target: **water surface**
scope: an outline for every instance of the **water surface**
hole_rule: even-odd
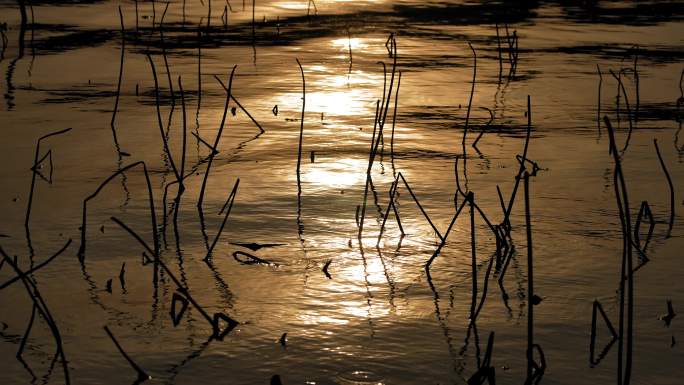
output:
[[[599,1],[580,6],[561,1],[508,2],[322,1],[281,1],[231,2],[224,25],[224,3],[213,1],[210,21],[207,0],[200,2],[171,1],[160,28],[165,4],[141,1],[137,3],[104,1],[34,2],[23,27],[16,2],[0,2],[0,22],[8,22],[8,45],[3,54],[0,162],[0,246],[27,271],[73,239],[68,250],[32,275],[62,335],[71,383],[110,384],[133,382],[137,376],[102,328],[107,325],[130,357],[152,377],[149,383],[265,384],[277,373],[285,383],[345,384],[363,378],[385,384],[464,383],[479,369],[491,331],[495,336],[491,361],[499,384],[521,383],[525,380],[528,308],[527,247],[522,189],[511,210],[513,254],[502,288],[496,284],[499,270],[492,271],[483,308],[474,325],[469,321],[472,293],[471,234],[468,208],[457,220],[427,277],[424,266],[441,241],[402,184],[396,201],[405,237],[391,214],[379,243],[378,236],[393,180],[401,172],[440,233],[445,233],[457,206],[456,162],[461,187],[472,193],[493,224],[504,220],[496,186],[507,200],[514,188],[527,127],[527,95],[531,100],[531,138],[527,156],[542,168],[530,181],[535,293],[543,299],[534,309],[534,339],[543,349],[547,365],[542,384],[616,383],[618,352],[615,344],[598,365],[591,365],[589,350],[593,300],[598,299],[617,328],[622,237],[606,126],[598,118],[606,114],[613,123],[620,149],[627,141],[630,118],[634,127],[622,160],[633,220],[642,201],[647,200],[655,218],[654,234],[645,251],[650,261],[635,273],[633,384],[677,384],[682,375],[681,323],[676,317],[668,328],[660,318],[670,298],[676,311],[684,302],[680,260],[682,155],[678,101],[684,42],[681,3],[661,1]],[[22,362],[15,358],[32,313],[31,301],[20,281],[0,291],[0,383],[65,383],[65,377],[47,323],[38,317],[27,340]],[[169,314],[176,284],[162,269],[155,284],[153,263],[142,264],[144,248],[110,218],[117,217],[153,244],[145,177],[139,166],[114,179],[88,206],[85,259],[78,261],[83,202],[109,175],[136,161],[144,161],[150,174],[163,262],[208,313],[222,312],[241,323],[222,341],[210,340],[212,328],[192,304],[175,328]],[[359,237],[356,212],[363,205],[377,100],[382,99],[386,63],[388,90],[393,62],[385,43],[392,32],[396,38],[397,62],[382,150],[372,163],[363,236]],[[176,180],[159,131],[153,75],[146,54],[155,62],[160,90],[160,117],[176,166],[181,164],[183,115],[178,81],[181,77],[186,105],[187,140],[185,189],[174,227],[172,208],[177,186],[172,184],[164,206],[164,187]],[[196,207],[210,153],[190,132],[213,144],[223,116],[226,94],[214,75],[225,83],[236,65],[231,92],[265,131],[232,101],[205,189],[202,219]],[[475,217],[478,299],[483,297],[485,275],[496,244],[483,219]],[[45,160],[35,181],[28,230],[25,225],[37,138],[68,127],[71,131],[42,141],[39,158],[51,151],[52,166]],[[670,212],[669,188],[652,143],[656,138],[674,184],[676,211],[672,236],[666,237]],[[207,263],[203,260],[224,218],[220,212],[238,177],[240,182],[228,221]],[[518,37],[517,64],[513,70],[504,50],[500,67],[498,41],[505,45],[505,26]],[[297,165],[302,103],[302,78],[296,59],[302,64],[306,88],[299,191]],[[468,41],[477,53],[477,72],[465,148],[462,144],[475,62]],[[273,265],[238,263],[234,251],[253,253]],[[608,70],[621,71],[631,115],[627,114],[624,96]],[[124,60],[116,117],[111,127],[122,51]],[[609,341],[608,329],[599,320],[598,351]],[[16,276],[7,263],[0,270],[1,283]],[[253,252],[235,243],[274,244]],[[124,46],[119,26],[119,4],[125,25]],[[125,261],[125,288],[117,279]],[[394,110],[399,71],[402,81]],[[470,146],[484,129],[476,149]],[[635,55],[639,82],[633,74]],[[278,341],[287,332],[286,346]]]

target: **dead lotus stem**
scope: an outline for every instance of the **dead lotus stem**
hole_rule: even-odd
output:
[[[156,255],[159,253],[159,242],[157,228],[157,220],[154,205],[154,199],[149,174],[146,166],[143,161],[138,161],[120,169],[103,181],[93,193],[84,199],[83,204],[83,208],[81,230],[81,242],[78,254],[80,262],[84,261],[86,248],[87,210],[88,202],[96,197],[108,183],[116,177],[137,166],[142,166],[147,185],[149,206],[151,219],[151,227],[154,243],[154,251],[150,251]]]
[[[388,219],[390,207],[393,209],[402,237],[405,234],[400,218],[398,211],[395,204],[395,199],[396,191],[398,184],[398,178],[395,178],[390,188],[389,193],[389,198],[390,200],[386,209],[381,226],[378,237],[377,245],[379,245],[383,235],[387,219]],[[358,214],[358,207],[357,212]]]
[[[263,134],[265,131],[262,126],[250,113],[239,101],[232,93],[230,97],[236,104],[250,119],[257,127]],[[227,87],[225,85],[218,77],[214,75],[215,79],[218,81],[225,91],[227,91]]]
[[[447,238],[451,231],[455,223],[461,212],[465,206],[465,204],[469,202],[471,198],[472,192],[471,192],[466,195],[466,199],[463,200],[458,208],[445,232],[444,236],[441,237],[441,241],[439,245],[435,251],[425,264],[425,269],[428,275],[431,265],[435,259],[440,253],[442,249],[446,243]]]
[[[137,240],[148,252],[153,254],[155,265],[161,266],[164,271],[176,286],[178,291],[196,308],[209,324],[212,328],[213,332],[211,338],[221,340],[240,323],[222,313],[214,313],[213,319],[206,311],[191,295],[188,287],[183,284],[173,273],[160,258],[159,254],[155,254],[153,250],[149,246],[137,233],[124,223],[115,217],[111,217],[112,220]],[[228,327],[221,331],[219,323],[222,320],[228,323]]]
[[[601,96],[602,84],[603,80],[602,73],[598,64],[596,66],[597,68],[597,72],[599,76],[598,92],[597,103],[598,104],[597,111],[597,127],[599,135],[600,135],[601,131]]]
[[[477,149],[477,144],[484,134],[486,130],[490,127],[491,124],[494,119],[494,114],[492,110],[486,107],[481,107],[479,108],[484,109],[489,113],[490,117],[489,121],[487,122],[485,126],[480,132],[471,146],[477,151],[479,152],[478,147]]]
[[[4,251],[0,246],[0,253],[3,257],[5,262],[13,269],[22,282],[26,290],[34,305],[35,309],[37,309],[43,319],[47,323],[55,341],[56,347],[56,356],[60,356],[64,374],[64,380],[65,384],[70,385],[70,380],[69,371],[66,356],[63,348],[61,335],[58,327],[39,291],[34,281],[29,278],[26,273],[21,271],[15,262]]]
[[[69,247],[73,240],[69,238],[65,245],[54,254],[48,258],[44,261],[36,265],[32,268],[22,273],[27,277],[33,274],[40,269],[48,264],[60,255]],[[0,285],[0,291],[8,287],[14,283],[22,279],[22,274],[14,277],[1,284]],[[4,258],[2,262],[4,263]]]
[[[654,139],[654,146],[662,169],[666,177],[668,184],[670,195],[670,215],[668,225],[668,231],[666,236],[668,239],[671,235],[675,217],[675,195],[673,183],[664,161],[661,154],[657,143],[657,139]]]
[[[225,103],[220,125],[214,142],[213,148],[218,149],[219,144],[225,124],[228,111],[229,104],[231,97],[232,88],[232,84],[237,65],[233,66],[233,67],[229,77],[229,81]],[[206,186],[208,178],[215,156],[216,155],[212,153],[209,158],[207,166],[204,176],[197,205],[198,210],[202,210]]]
[[[372,182],[371,172],[374,159],[377,154],[379,145],[383,136],[383,129],[386,119],[393,87],[396,70],[397,50],[392,33],[388,41],[392,40],[393,58],[393,65],[389,89],[386,100],[376,102],[376,108],[373,131],[369,156],[369,161],[366,176],[366,182],[364,192],[364,198],[361,212],[358,237],[361,239],[363,231],[369,186]],[[383,98],[385,98],[385,86],[383,86]],[[383,62],[383,68],[386,68]]]
[[[358,220],[359,226],[358,237],[361,243],[367,203],[368,192],[371,175],[371,171],[374,155],[374,148],[376,141],[376,137],[378,124],[378,120],[380,105],[379,99],[376,103],[376,108],[373,131],[372,133],[371,142],[369,153],[368,167],[367,168],[363,202],[360,215]],[[357,210],[358,213],[358,207]]]
[[[395,126],[397,111],[399,95],[399,91],[401,82],[402,73],[400,70],[397,83],[397,87],[394,102],[394,106],[392,123],[392,127],[390,143],[390,151],[392,162],[394,158],[394,142]]]
[[[647,201],[642,201],[639,212],[637,216],[634,228],[634,234],[633,238],[635,246],[640,250],[643,251],[645,250],[652,236],[655,225],[655,221],[651,210],[649,205]],[[645,217],[649,220],[649,227],[646,239],[643,246],[641,245],[640,234],[641,220]]]
[[[514,187],[506,209],[504,219],[502,223],[510,232],[510,223],[509,219],[515,199],[519,185],[521,179],[525,170],[525,164],[524,160],[527,160],[527,155],[531,133],[532,118],[531,107],[531,99],[529,94],[527,97],[527,128],[525,141],[523,151],[521,158],[523,161],[519,162],[520,166],[517,174],[516,174]]]
[[[122,81],[124,64],[125,40],[125,31],[122,11],[120,5],[118,9],[120,19],[121,31],[121,46],[120,65],[117,86],[115,98],[115,102],[113,111],[110,123],[110,125],[115,135],[115,121],[118,109],[119,102],[120,98],[121,85]]]
[[[471,237],[470,241],[471,247],[471,273],[472,293],[470,315],[471,323],[475,320],[476,303],[478,290],[477,277],[477,257],[476,252],[477,248],[476,239],[475,214],[474,201],[474,194],[471,192],[468,199],[470,208],[470,233]]]
[[[592,318],[590,344],[590,364],[593,366],[598,365],[608,352],[611,347],[617,340],[618,336],[609,318],[598,300],[594,300],[592,308]],[[598,315],[600,315],[611,334],[611,340],[603,349],[601,353],[596,357],[595,349],[597,337],[597,323]]]
[[[622,171],[620,157],[617,151],[615,136],[613,128],[608,117],[604,115],[604,121],[609,134],[609,147],[615,166],[613,176],[614,189],[620,217],[623,240],[621,270],[619,288],[619,308],[617,381],[621,385],[629,385],[631,379],[632,361],[634,302],[633,264],[632,257],[631,218],[626,185]],[[625,317],[625,302],[627,309],[627,314]],[[625,293],[625,286],[628,292]]]
[[[169,6],[169,2],[167,2],[159,25],[160,38],[160,42],[162,51],[162,54],[165,66],[171,99],[173,104],[175,105],[175,96],[172,79],[171,77],[171,73],[166,52],[165,44],[164,40],[163,27],[164,20]]]
[[[147,57],[150,63],[153,75],[155,86],[155,96],[157,116],[158,124],[163,143],[164,152],[168,158],[173,171],[174,175],[177,180],[181,180],[181,175],[176,167],[175,162],[172,155],[171,155],[165,133],[161,115],[160,103],[159,88],[157,75],[155,66],[151,56],[147,53]]]
[[[37,168],[38,164],[42,161],[39,161],[40,151],[41,142],[46,139],[55,136],[63,134],[69,132],[73,128],[67,128],[61,130],[55,131],[42,136],[37,140],[35,149],[34,162],[31,168],[32,172],[32,179],[29,194],[24,224],[27,235],[27,237],[30,232],[29,227],[30,218],[32,207],[33,197],[35,189],[36,174],[38,173]]]
[[[181,161],[180,174],[182,177],[178,182],[179,185],[176,197],[174,201],[174,218],[173,216],[174,229],[178,230],[178,216],[180,209],[181,198],[185,190],[184,180],[185,178],[186,151],[187,137],[187,124],[186,107],[181,75],[178,78],[178,83],[180,94],[182,110],[182,125],[183,129],[182,134],[182,140]],[[166,210],[165,206],[163,210]]]
[[[625,100],[625,104],[627,111],[627,115],[629,127],[628,134],[624,146],[620,152],[624,153],[628,147],[630,142],[633,129],[632,119],[632,115],[630,105],[625,87],[623,82],[621,76],[616,75],[612,70],[609,70],[612,76],[615,78],[618,83],[618,89],[621,90]],[[620,70],[620,74],[624,74],[624,70]]]
[[[299,67],[301,75],[302,81],[302,110],[300,120],[300,126],[298,146],[298,152],[297,165],[296,169],[298,190],[301,195],[301,181],[300,176],[303,139],[304,123],[306,100],[306,86],[304,72],[301,64],[298,58],[295,59]]]
[[[116,339],[110,329],[106,326],[104,326],[104,329],[120,353],[126,360],[129,364],[136,372],[138,376],[136,383],[141,383],[152,378],[138,365],[135,362],[124,350],[120,343]]]
[[[467,110],[465,123],[463,135],[462,140],[464,163],[465,165],[465,159],[466,155],[465,152],[465,148],[466,136],[468,131],[470,115],[472,106],[472,102],[475,88],[476,81],[477,67],[477,55],[471,43],[468,41],[468,45],[471,50],[473,54],[473,75],[469,100]]]
[[[198,141],[199,142],[206,146],[211,152],[214,156],[215,155],[219,153],[212,145],[207,142],[194,132],[191,132],[191,133]]]
[[[220,215],[225,209],[226,213],[219,229],[204,259],[205,261],[211,258],[214,249],[227,222],[227,220],[231,212],[234,202],[237,191],[240,181],[240,179],[238,178],[226,202],[223,207],[219,213]]]
[[[525,384],[532,384],[532,379],[538,375],[534,369],[534,359],[533,355],[534,337],[534,304],[533,299],[535,295],[534,290],[533,261],[533,251],[530,206],[529,191],[529,182],[530,174],[526,171],[523,176],[524,184],[525,214],[527,245],[527,324],[527,375]]]

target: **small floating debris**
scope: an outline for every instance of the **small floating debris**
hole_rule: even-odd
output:
[[[255,264],[276,265],[274,264],[251,254],[240,251],[235,251],[233,254],[233,258],[237,261],[243,264],[249,264],[247,265]],[[247,258],[248,259],[243,259],[239,258],[239,256],[243,256]]]
[[[277,104],[273,107],[272,112],[275,117],[276,116],[278,115],[278,106]]]
[[[673,318],[676,316],[676,313],[674,312],[671,300],[667,299],[667,305],[668,313],[660,316],[657,318],[664,321],[667,327],[669,327]]]
[[[213,328],[213,335],[212,337],[220,341],[222,341],[233,329],[239,325],[239,323],[228,316],[222,313],[215,313],[214,315],[212,324]]]
[[[322,270],[328,279],[332,279],[332,277],[329,272],[328,269],[332,261],[333,260],[328,260],[325,264]]]
[[[265,244],[253,243],[246,243],[230,242],[230,244],[242,247],[249,249],[253,251],[257,251],[262,248],[268,248],[272,247],[283,246],[287,244],[279,243],[274,243],[270,244],[266,243]]]
[[[535,294],[534,296],[533,294],[531,301],[533,305],[539,305],[543,300],[543,298]]]
[[[125,262],[123,262],[121,268],[120,272],[119,277],[120,284],[122,289],[125,291]]]
[[[172,297],[172,300],[170,314],[174,327],[178,325],[183,315],[188,307],[189,301],[183,296],[179,293],[175,292]],[[180,308],[176,308],[178,303],[180,303]]]

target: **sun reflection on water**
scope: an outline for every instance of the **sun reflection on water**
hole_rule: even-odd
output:
[[[346,51],[350,48],[348,47],[351,46],[352,50],[363,49],[367,48],[368,44],[365,43],[363,39],[357,38],[352,38],[346,37],[348,38],[341,38],[332,40],[331,43],[335,48]]]
[[[333,162],[324,162],[310,164],[302,175],[302,181],[317,186],[317,188],[336,189],[348,188],[361,183],[365,180],[363,174],[358,171],[364,168],[364,161],[360,159],[346,158],[337,159]]]

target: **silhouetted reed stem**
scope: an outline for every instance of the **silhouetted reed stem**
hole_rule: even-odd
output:
[[[154,80],[155,88],[155,96],[157,117],[161,138],[162,138],[164,151],[168,159],[173,171],[176,180],[180,180],[182,176],[179,173],[172,155],[171,155],[165,133],[164,132],[164,126],[162,120],[161,113],[160,100],[158,80],[155,66],[153,61],[150,55],[148,53],[147,57],[151,66],[152,71]]]
[[[467,110],[464,128],[462,140],[462,151],[463,159],[464,175],[467,167],[467,163],[466,146],[466,138],[468,130],[474,92],[476,82],[477,66],[477,56],[475,51],[473,47],[469,41],[468,45],[471,50],[473,54],[473,75],[470,94]],[[458,162],[458,157],[455,161]],[[460,185],[458,189],[460,192]],[[458,176],[457,179],[458,182]]]
[[[601,131],[601,94],[602,84],[603,80],[602,73],[598,64],[596,66],[597,68],[597,72],[599,76],[598,93],[597,102],[598,106],[597,111],[597,127],[599,135],[600,135]]]
[[[233,102],[244,112],[257,127],[263,134],[265,131],[261,125],[250,113],[239,101],[232,93],[230,97]],[[227,88],[223,82],[216,76],[214,75],[215,79],[219,82],[223,89],[227,92]]]
[[[232,84],[234,75],[237,65],[235,65],[232,69],[229,79],[227,94],[225,102],[224,109],[220,125],[214,143],[213,148],[217,150],[220,141],[225,124],[226,119],[228,112],[232,89]],[[206,170],[204,176],[197,204],[198,209],[201,211],[203,206],[204,195],[208,178],[213,161],[216,155],[212,153],[209,158]]]
[[[22,272],[14,261],[6,253],[0,246],[0,251],[6,263],[13,269],[24,285],[26,291],[40,315],[47,324],[55,341],[56,347],[56,356],[58,355],[61,359],[64,375],[64,381],[66,385],[70,385],[70,380],[68,364],[63,348],[61,335],[58,327],[39,291],[35,283],[27,276],[25,272]]]
[[[176,235],[178,234],[178,226],[177,221],[180,208],[181,197],[185,190],[184,181],[185,177],[186,150],[187,136],[187,123],[186,108],[181,76],[178,76],[178,83],[180,94],[182,109],[182,139],[181,162],[180,172],[181,178],[178,182],[178,189],[176,197],[174,201],[174,213],[173,222]],[[165,206],[163,211],[166,211]]]
[[[527,159],[527,155],[529,143],[531,132],[531,123],[532,119],[531,106],[531,99],[529,94],[527,97],[527,128],[525,141],[522,155],[518,172],[516,175],[514,187],[509,200],[502,224],[510,231],[510,223],[509,219],[515,199],[521,178],[525,169],[525,160]]]
[[[35,188],[35,183],[37,171],[37,167],[39,163],[40,149],[41,142],[45,139],[55,136],[63,134],[68,132],[73,128],[64,129],[52,132],[42,136],[37,140],[36,145],[34,158],[34,162],[31,168],[32,170],[32,179],[29,194],[25,219],[24,223],[27,235],[27,238],[30,238],[29,233],[30,235],[29,225],[32,206],[33,197]]]
[[[474,198],[474,194],[470,193],[468,198],[470,209],[470,233],[471,237],[470,241],[471,245],[471,271],[472,293],[470,315],[471,323],[475,318],[476,304],[478,288],[477,279],[477,271],[476,238],[475,219]]]
[[[351,74],[353,61],[352,51],[351,42],[351,34],[349,28],[347,28],[348,40],[348,45],[349,59],[349,63],[348,74]]]
[[[162,55],[164,62],[167,75],[167,79],[169,87],[169,91],[172,103],[175,105],[175,96],[171,74],[170,68],[168,62],[165,45],[164,39],[163,26],[164,20],[169,7],[169,3],[167,2],[159,24],[160,39],[160,43],[162,51]]]
[[[202,86],[201,63],[201,55],[202,55],[201,51],[202,37],[200,27],[198,27],[197,34],[197,49],[198,51],[197,56],[198,62],[197,71],[198,93],[197,108],[196,119],[198,122],[199,114],[201,106]]]
[[[191,295],[188,287],[181,282],[166,265],[161,259],[158,254],[154,254],[154,258],[155,266],[159,265],[173,282],[176,286],[178,290],[200,313],[210,325],[213,330],[212,339],[222,340],[224,336],[237,326],[240,323],[221,313],[215,313],[213,319],[205,310]],[[138,234],[120,220],[115,217],[110,218],[132,236],[150,253],[155,253]],[[222,331],[219,328],[219,322],[221,319],[229,323],[228,328]]]
[[[634,232],[633,241],[636,248],[641,251],[645,250],[652,236],[655,225],[655,221],[651,210],[649,205],[647,201],[642,201],[641,207],[637,216],[636,221],[634,228]],[[643,246],[641,246],[640,235],[640,231],[641,221],[645,216],[649,221],[649,227],[646,240]]]
[[[392,163],[394,159],[394,143],[395,125],[397,112],[399,92],[402,74],[400,70],[397,83],[397,87],[395,96],[394,105],[392,124],[392,128],[390,142],[390,151]]]
[[[472,192],[469,192],[461,203],[458,207],[448,227],[447,228],[443,237],[440,236],[441,240],[440,244],[432,255],[425,264],[425,270],[429,277],[430,272],[429,271],[432,263],[436,257],[440,254],[441,250],[444,246],[446,244],[446,240],[450,232],[466,203],[470,202],[472,196]]]
[[[386,211],[383,217],[383,221],[379,233],[378,237],[377,246],[380,243],[384,230],[389,213],[390,208],[392,208],[396,218],[402,237],[403,237],[405,233],[400,219],[399,213],[396,207],[395,201],[395,197],[397,189],[398,184],[398,180],[396,177],[390,188],[389,193],[389,198],[390,200],[386,209]]]
[[[394,39],[394,35],[390,34],[388,41],[391,45],[388,49],[393,60],[393,65],[389,87],[389,91],[385,95],[385,86],[383,86],[383,100],[377,102],[374,121],[374,125],[369,156],[369,161],[366,175],[366,179],[363,202],[359,224],[358,238],[362,239],[363,228],[367,203],[368,189],[372,182],[371,170],[378,148],[383,136],[383,130],[386,120],[394,82],[396,70],[397,54],[397,47]],[[382,63],[384,71],[386,80],[386,65]]]
[[[614,175],[614,189],[620,217],[623,241],[621,271],[619,287],[619,309],[618,346],[617,381],[619,385],[629,385],[631,377],[632,361],[633,327],[634,296],[631,228],[631,220],[626,185],[621,167],[621,163],[616,144],[614,130],[607,116],[604,116],[604,122],[608,130],[610,141],[610,148],[609,152],[612,156],[615,164]],[[625,318],[625,301],[627,309],[627,315]],[[625,293],[625,286],[628,291]]]
[[[117,176],[137,166],[142,165],[148,192],[148,198],[151,220],[151,227],[154,243],[154,250],[149,251],[155,255],[159,255],[159,242],[157,230],[157,222],[154,204],[154,197],[147,167],[143,161],[139,161],[122,168],[103,181],[93,193],[84,199],[83,204],[83,208],[81,230],[81,243],[78,253],[79,259],[82,263],[85,257],[86,243],[87,206],[89,201],[95,198],[106,185]]]
[[[301,185],[300,174],[302,151],[303,140],[304,122],[306,99],[306,88],[304,72],[300,62],[298,58],[295,59],[299,67],[301,75],[302,81],[302,110],[300,120],[300,128],[298,146],[298,154],[296,171],[297,177],[298,191],[301,195]]]
[[[139,32],[139,15],[138,4],[138,0],[135,0],[135,22],[136,36]]]
[[[616,75],[612,70],[609,70],[612,76],[615,78],[618,83],[618,90],[621,90],[625,100],[625,104],[627,111],[627,116],[628,120],[629,128],[628,134],[623,148],[622,148],[621,152],[624,153],[628,147],[630,142],[633,129],[632,119],[632,115],[630,105],[625,87],[623,82],[621,76]],[[620,74],[624,73],[621,69]]]
[[[530,383],[533,375],[533,362],[534,362],[532,346],[534,345],[534,306],[533,302],[534,292],[533,259],[533,250],[531,224],[529,196],[529,180],[530,174],[525,171],[524,176],[525,219],[526,225],[527,247],[527,328],[527,378]]]
[[[44,261],[36,265],[30,269],[25,271],[23,274],[29,276],[48,264],[53,260],[64,252],[68,248],[72,241],[70,238],[63,247],[50,257]],[[0,291],[23,278],[19,275],[9,279],[5,282],[0,285]]]
[[[204,145],[209,149],[211,153],[215,155],[219,153],[212,145],[207,142],[194,132],[191,132],[191,133],[198,141]]]
[[[208,10],[207,19],[207,23],[206,28],[208,33],[210,29],[211,14],[212,12],[211,5],[211,0],[208,0]]]
[[[122,11],[120,5],[118,9],[120,18],[121,34],[121,44],[120,65],[117,86],[114,107],[110,123],[110,125],[114,135],[114,139],[117,144],[118,149],[118,142],[116,138],[115,121],[118,109],[120,97],[121,86],[123,74],[124,63],[125,41],[125,31]]]
[[[592,308],[592,321],[590,343],[590,365],[597,365],[605,356],[610,348],[616,341],[618,336],[609,318],[598,300],[594,300]],[[600,314],[612,336],[611,340],[604,348],[597,359],[596,356],[595,351],[597,335],[597,319],[599,314]]]
[[[205,261],[211,258],[213,250],[218,242],[218,241],[227,221],[232,209],[237,191],[241,179],[238,178],[228,198],[223,207],[219,213],[220,214],[226,211],[226,213],[219,229],[204,259]]]
[[[138,376],[136,383],[141,383],[152,378],[139,366],[135,363],[129,355],[125,352],[108,327],[104,325],[104,329],[121,354],[126,360],[129,364],[136,372]]]
[[[497,44],[498,62],[499,68],[498,78],[498,82],[501,83],[502,73],[503,69],[501,47],[501,42],[498,23],[496,23],[495,26],[496,30]]]
[[[636,103],[634,116],[634,120],[635,124],[638,122],[640,105],[640,79],[638,70],[637,66],[638,60],[638,51],[639,47],[635,45],[635,53],[633,65],[633,70],[635,85],[635,91]]]
[[[479,149],[477,148],[477,144],[480,140],[493,121],[494,119],[494,114],[492,110],[488,108],[484,107],[479,107],[486,110],[490,114],[490,118],[489,120],[473,142],[471,146],[479,153]]]
[[[378,122],[378,118],[380,106],[380,101],[376,101],[376,109],[374,122],[374,126],[371,139],[371,143],[369,153],[369,157],[368,166],[366,174],[366,179],[364,191],[364,196],[362,208],[361,213],[358,220],[359,228],[358,237],[361,241],[363,231],[363,227],[365,218],[366,204],[367,200],[369,183],[370,183],[372,163],[373,163],[373,152],[374,146],[376,142],[376,137]],[[357,210],[358,213],[358,207]]]
[[[34,323],[37,307],[35,302],[32,307],[31,315],[24,334],[20,343],[20,345],[17,351],[16,356],[18,360],[23,360],[22,356],[31,331]],[[16,278],[20,279],[19,277]],[[4,258],[3,261],[4,263]]]
[[[668,239],[671,235],[672,230],[675,216],[675,196],[673,183],[664,161],[661,154],[657,143],[657,139],[654,139],[654,146],[662,169],[666,177],[668,184],[670,195],[670,215],[668,225],[668,231],[666,236]]]

